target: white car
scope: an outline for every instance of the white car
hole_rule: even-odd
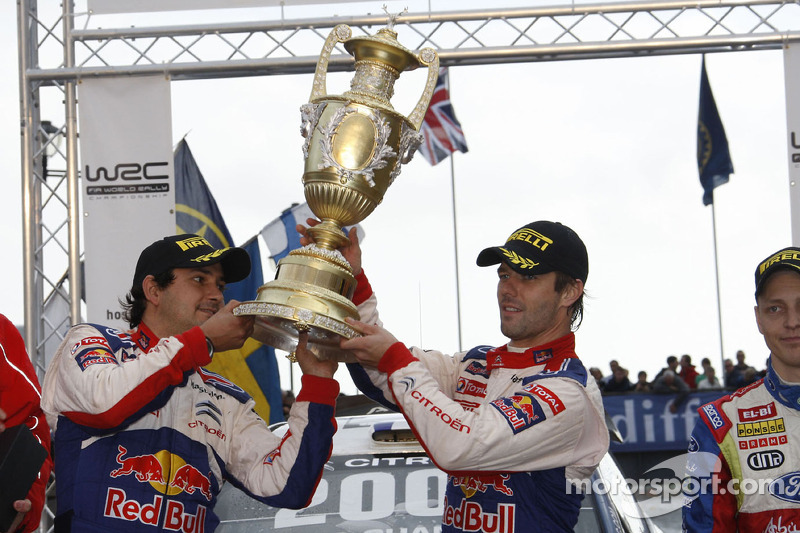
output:
[[[440,533],[442,509],[447,476],[432,463],[400,413],[384,413],[337,417],[338,427],[334,439],[332,456],[326,465],[322,478],[309,506],[301,510],[277,509],[254,500],[229,484],[223,488],[215,510],[221,520],[218,533],[251,533],[267,531],[296,533]],[[622,494],[589,494],[584,499],[575,532],[661,532],[648,518],[637,518],[638,507],[633,497]],[[623,477],[611,456],[606,454],[593,477],[611,482],[614,477]],[[272,427],[280,437],[288,427],[284,422]]]

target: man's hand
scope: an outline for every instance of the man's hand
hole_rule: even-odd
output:
[[[27,499],[22,500],[18,500],[13,503],[13,507],[17,512],[17,514],[9,529],[7,533],[14,533],[18,529],[22,522],[26,513],[30,511],[32,507],[32,503]]]
[[[339,248],[339,250],[351,266],[353,270],[353,275],[355,276],[361,273],[362,267],[362,255],[360,247],[356,228],[354,226],[349,229],[348,237],[350,241],[349,245]],[[301,236],[300,241],[301,245],[305,246],[314,242],[313,238],[308,232],[308,228],[321,224],[318,220],[310,218],[306,220],[308,227],[298,223],[296,229]]]
[[[308,334],[306,331],[299,334],[298,345],[295,350],[295,356],[303,374],[326,378],[333,378],[334,374],[338,368],[338,361],[334,360],[327,360],[321,361],[307,348]]]
[[[244,343],[253,333],[254,329],[255,317],[251,315],[247,316],[237,316],[232,313],[233,309],[241,303],[235,300],[232,300],[200,326],[206,336],[210,339],[214,346],[215,351],[223,351],[240,348]]]
[[[340,342],[340,347],[345,350],[351,351],[356,357],[360,364],[367,367],[376,368],[383,356],[390,347],[398,341],[392,334],[380,326],[367,324],[347,317],[345,320],[356,329],[362,333],[362,337],[355,337],[351,339],[342,339]]]

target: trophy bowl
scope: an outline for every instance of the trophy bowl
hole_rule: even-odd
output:
[[[302,179],[306,201],[321,223],[307,229],[314,243],[292,251],[278,263],[275,278],[259,288],[256,300],[240,304],[234,311],[237,315],[256,315],[256,325],[253,337],[264,343],[289,352],[292,359],[301,332],[308,332],[308,347],[318,358],[354,362],[354,356],[338,347],[341,339],[360,335],[345,319],[359,319],[359,314],[351,300],[356,284],[351,266],[337,249],[350,243],[342,228],[362,222],[379,205],[404,164],[411,160],[422,139],[419,131],[437,80],[439,61],[436,52],[428,47],[416,55],[398,43],[393,28],[395,18],[375,35],[352,38],[350,27],[337,25],[327,38],[317,65],[310,100],[301,107],[301,133],[305,139],[303,150],[305,165]],[[428,74],[424,90],[415,108],[408,117],[394,110],[390,102],[395,82],[403,71],[412,70],[422,65],[427,66]],[[350,90],[341,95],[328,95],[326,87],[327,66],[331,52],[339,42],[355,57],[355,71]]]

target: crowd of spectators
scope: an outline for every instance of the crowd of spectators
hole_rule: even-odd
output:
[[[765,374],[765,370],[758,370],[745,363],[745,353],[739,349],[736,354],[736,364],[730,359],[724,359],[724,374],[722,379],[718,378],[715,370],[708,358],[702,358],[699,371],[695,366],[690,355],[685,354],[679,358],[671,354],[666,360],[666,366],[659,371],[651,382],[645,371],[640,371],[635,382],[631,382],[628,369],[621,366],[617,360],[609,361],[610,373],[606,377],[598,367],[591,367],[589,371],[603,394],[612,393],[644,392],[649,393],[674,393],[684,398],[691,390],[735,390],[761,379]]]

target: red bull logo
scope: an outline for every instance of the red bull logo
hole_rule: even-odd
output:
[[[152,502],[143,503],[129,498],[123,489],[114,487],[108,489],[104,510],[104,516],[130,521],[136,521],[149,525],[158,525],[161,521],[165,530],[189,533],[200,533],[204,531],[207,508],[200,504],[194,513],[188,512],[182,502],[165,499],[162,495],[174,495],[183,492],[192,495],[198,492],[208,501],[212,500],[211,472],[205,475],[192,465],[187,463],[180,457],[165,450],[152,454],[130,456],[125,446],[119,445],[116,460],[119,467],[110,472],[110,477],[132,476],[141,483],[148,483],[159,493]],[[170,477],[164,473],[173,473]]]
[[[508,397],[500,398],[489,403],[503,414],[515,434],[546,419],[542,408],[532,395],[525,393],[521,393]]]
[[[461,531],[468,532],[497,533],[513,533],[515,529],[515,504],[498,504],[496,513],[486,512],[479,503],[462,500],[457,508],[449,504],[446,497],[444,502],[443,525],[454,527]]]
[[[82,352],[74,358],[83,372],[89,367],[95,364],[117,364],[117,361],[109,351],[102,349],[96,349]]]
[[[452,476],[452,482],[454,486],[459,486],[467,498],[471,497],[477,492],[485,493],[490,489],[508,496],[514,496],[514,490],[506,484],[510,478],[510,474],[498,474],[500,475],[474,477],[474,476]]]
[[[165,510],[163,495],[156,495],[152,503],[142,504],[134,499],[128,499],[125,491],[121,489],[110,487],[107,492],[106,502],[104,508],[104,516],[131,522],[139,522],[145,525],[158,526],[163,510],[164,518],[163,529],[169,531],[177,531],[185,533],[204,533],[207,508],[199,504],[194,514],[186,513],[183,503],[171,500],[167,501]]]

